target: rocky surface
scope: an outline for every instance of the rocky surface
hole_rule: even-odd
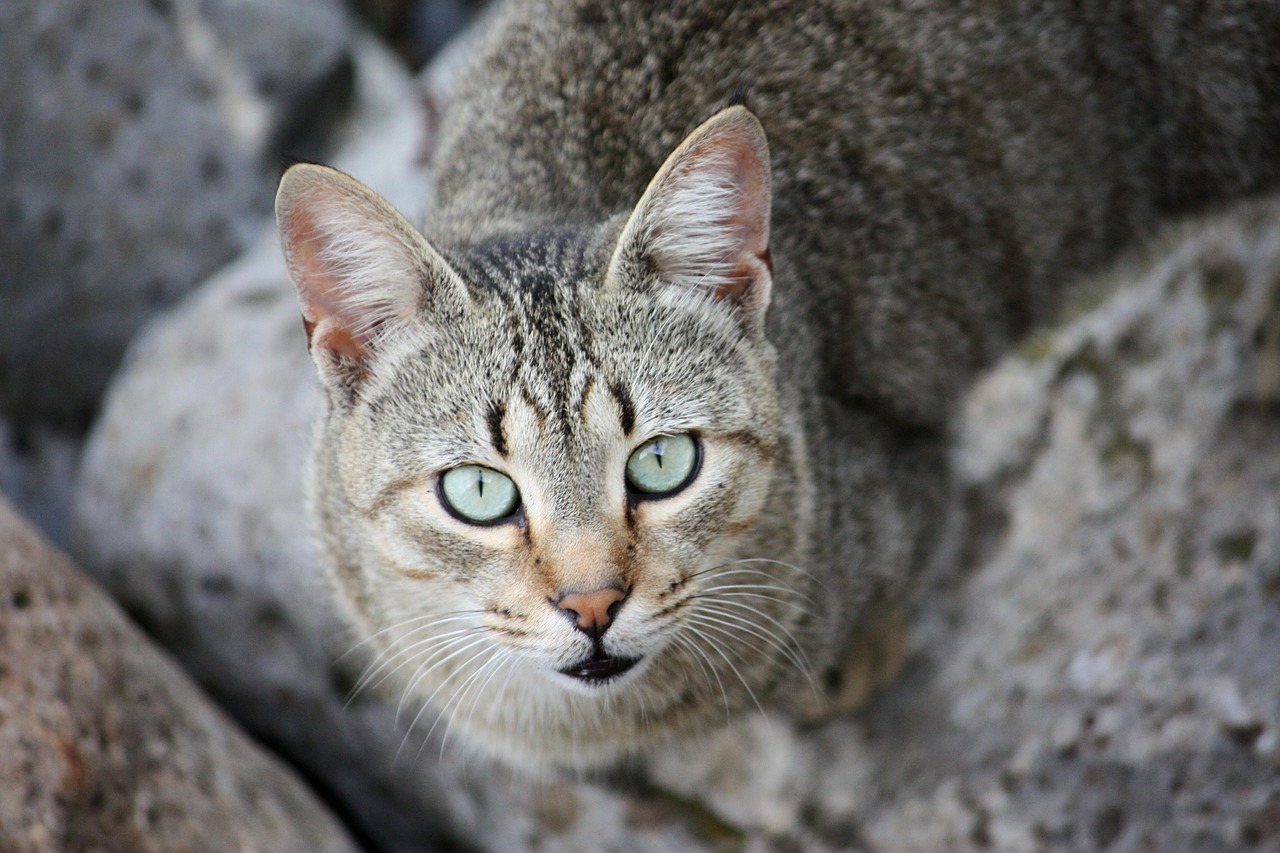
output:
[[[345,694],[359,672],[358,655],[335,661],[351,644],[332,613],[314,564],[299,484],[313,421],[321,402],[291,285],[288,281],[273,227],[254,248],[136,342],[106,404],[85,459],[77,496],[81,554],[118,598],[233,712],[317,779],[352,812],[355,821],[390,849],[429,850],[439,835],[438,809],[422,807],[425,799],[445,797],[411,757],[395,762],[404,734],[396,729],[394,708],[358,701],[347,707]],[[380,48],[366,42],[359,47],[357,106],[334,164],[360,177],[414,216],[423,212],[431,194],[426,173],[417,165],[424,148],[420,87]],[[445,57],[423,86],[441,100],[455,60]],[[170,371],[154,371],[157,362],[169,362]],[[122,524],[122,537],[106,532]],[[133,562],[143,552],[145,567]]]
[[[69,510],[72,498],[74,477],[84,436],[44,425],[18,427],[0,420],[0,496],[7,499],[55,545],[65,548],[68,538]]]
[[[0,850],[52,853],[106,850],[156,851],[191,850],[355,851],[343,828],[293,775],[255,745],[200,693],[176,665],[155,649],[100,590],[48,544],[4,502],[0,500]]]
[[[6,320],[0,324],[0,418],[24,421],[46,418],[80,422],[93,410],[128,341],[144,320],[186,292],[247,245],[268,213],[282,154],[309,154],[334,113],[343,111],[350,86],[349,50],[354,33],[340,0],[299,0],[286,4],[263,0],[11,0],[0,5],[0,249],[5,265],[0,285]]]

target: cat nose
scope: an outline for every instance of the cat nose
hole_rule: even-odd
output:
[[[619,588],[610,586],[590,592],[575,592],[562,594],[555,603],[562,613],[572,619],[578,628],[598,640],[607,629],[627,596],[627,592]]]

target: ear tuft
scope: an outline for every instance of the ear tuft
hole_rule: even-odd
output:
[[[358,181],[334,169],[313,164],[291,166],[282,177],[276,200],[277,220],[288,270],[297,290],[310,349],[322,379],[353,391],[365,377],[382,340],[415,318],[434,281],[449,273],[447,265],[424,239],[392,206]]]
[[[638,264],[651,266],[663,281],[678,286],[700,289],[727,303],[745,319],[760,323],[768,303],[772,280],[769,244],[771,185],[767,140],[758,119],[743,106],[735,106],[722,110],[694,131],[668,158],[646,190],[624,228],[610,266],[610,276],[617,280],[626,268]]]

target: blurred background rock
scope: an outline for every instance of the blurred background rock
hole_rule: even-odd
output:
[[[418,69],[461,29],[478,5],[466,0],[182,0],[8,0],[0,5],[0,488],[56,541],[65,541],[66,482],[78,445],[131,338],[148,319],[166,308],[255,240],[270,212],[277,174],[289,158],[322,159],[331,152],[336,132],[351,108],[354,79],[353,51],[359,31],[372,29],[398,52],[406,74]]]
[[[471,2],[317,0],[9,0],[0,4],[0,495],[59,545],[68,542],[68,510],[81,447],[132,339],[217,270],[257,245],[272,254],[271,207],[281,166],[297,158],[329,161],[364,131],[398,140],[397,176],[406,206],[425,205],[428,191],[417,163],[423,152],[443,83],[412,76],[476,14]],[[79,631],[74,616],[58,615],[68,596],[59,590],[49,617],[34,609],[45,569],[36,566],[0,576],[0,737],[1,850],[170,849],[228,849],[296,850],[345,849],[351,841],[316,798],[316,789],[358,834],[381,819],[386,828],[373,850],[404,836],[390,807],[369,807],[357,821],[323,780],[307,783],[250,744],[226,717],[154,652],[138,632]],[[64,564],[61,586],[91,600],[98,594],[90,580],[57,555],[40,559]],[[121,659],[106,690],[63,673]],[[0,557],[12,557],[36,535],[0,529]],[[413,833],[409,849],[434,849],[437,830]],[[132,755],[126,741],[156,745],[147,755]],[[188,717],[176,724],[166,702],[181,706]],[[191,783],[175,782],[188,768],[203,775]],[[195,798],[188,809],[172,810],[182,797]],[[129,705],[147,696],[151,710]],[[226,328],[232,342],[245,331]],[[171,448],[200,456],[201,448]]]

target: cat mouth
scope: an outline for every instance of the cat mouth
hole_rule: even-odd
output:
[[[590,658],[559,671],[563,674],[589,684],[598,685],[607,683],[621,676],[630,670],[639,662],[640,658],[614,657],[598,651]]]

